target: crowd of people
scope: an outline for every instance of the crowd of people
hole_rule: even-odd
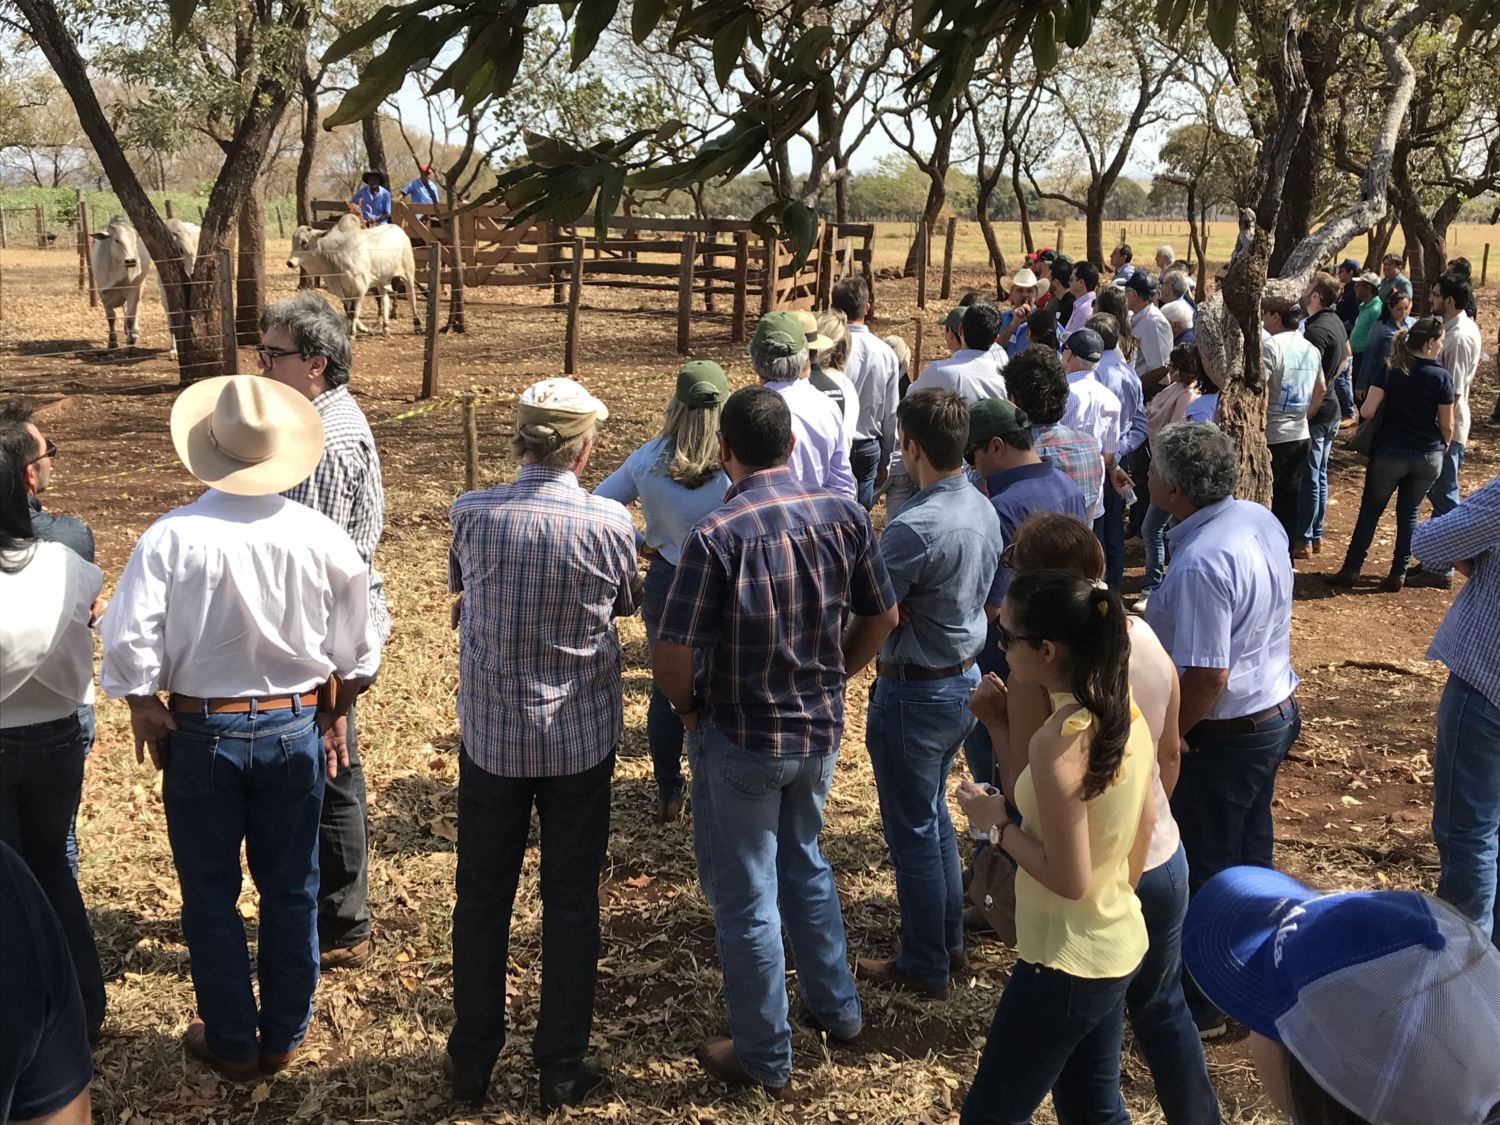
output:
[[[1469,281],[1457,267],[1433,284],[1430,316],[1409,322],[1410,285],[1402,275],[1315,274],[1301,300],[1263,303],[1272,506],[1236,498],[1241,450],[1213,421],[1218,394],[1193,341],[1194,287],[1167,246],[1153,276],[1119,246],[1107,273],[1044,250],[1015,273],[998,303],[973,294],[942,320],[950,353],[913,372],[905,344],[872,331],[872,296],[862,276],[839,280],[827,311],[764,314],[747,348],[754,383],[737,389],[711,360],[681,366],[656,434],[588,492],[581,486],[609,408],[572,378],[543,379],[517,400],[513,479],[454,501],[448,579],[459,649],[459,837],[452,940],[454,1022],[443,1061],[455,1100],[483,1104],[505,1039],[510,924],[534,809],[540,824],[542,990],[532,1049],[543,1110],[578,1104],[609,1081],[591,1046],[614,767],[624,728],[619,618],[642,613],[653,679],[646,725],[661,823],[690,814],[693,847],[722,967],[725,1031],[695,1051],[708,1077],[784,1099],[794,1087],[787,949],[795,966],[797,1018],[838,1050],[861,1037],[863,985],[940,1001],[965,968],[968,935],[993,930],[1017,951],[962,1109],[963,1122],[1027,1122],[1050,1093],[1059,1121],[1129,1121],[1120,1090],[1121,1029],[1128,1018],[1172,1125],[1221,1119],[1202,1044],[1242,1023],[1271,1096],[1298,1122],[1490,1122],[1500,1116],[1500,902],[1500,477],[1460,496],[1458,479],[1479,352]],[[41,507],[57,451],[20,400],[0,410],[0,832],[5,1048],[0,1053],[0,1116],[87,1119],[89,1048],[106,1021],[102,971],[70,856],[92,726],[92,627],[104,644],[100,687],[128,704],[137,757],[163,771],[162,794],[198,1008],[184,1050],[231,1080],[254,1081],[288,1067],[306,1036],[320,972],[360,967],[370,958],[365,787],[356,731],[357,697],[375,681],[391,620],[374,560],[385,518],[379,452],[349,385],[351,353],[343,317],[310,292],[265,309],[255,375],[205,379],[180,394],[170,416],[176,455],[206,491],[143,533],[106,604],[87,528]],[[1345,411],[1371,440],[1360,519],[1335,586],[1353,583],[1391,493],[1399,497],[1394,590],[1417,554],[1427,585],[1467,576],[1428,653],[1450,669],[1437,716],[1433,829],[1442,868],[1435,898],[1407,890],[1320,894],[1274,871],[1274,784],[1302,723],[1290,646],[1294,560],[1321,553],[1329,445]],[[890,956],[849,956],[836,876],[818,846],[854,676],[873,664],[864,728],[896,893]],[[260,905],[254,970],[237,902],[242,844]],[[1141,595],[1128,608],[1121,592],[1126,537],[1139,533],[1147,560]]]

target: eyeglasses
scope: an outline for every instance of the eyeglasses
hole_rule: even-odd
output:
[[[1034,644],[1039,643],[1046,638],[1017,635],[1012,633],[1002,624],[997,619],[995,623],[999,647],[1003,650],[1007,650],[1018,642],[1025,642]]]
[[[1009,570],[1015,570],[1015,542],[1013,541],[1005,546],[999,556],[999,562],[1001,566]]]
[[[272,367],[277,359],[292,355],[301,355],[300,351],[293,349],[279,349],[261,345],[256,348],[256,355],[259,363],[267,367]]]
[[[55,459],[58,454],[58,448],[55,442],[50,439],[45,439],[44,451],[40,454],[26,461],[24,465],[30,465],[35,464],[45,459]]]

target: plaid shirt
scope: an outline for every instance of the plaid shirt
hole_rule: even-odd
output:
[[[1419,552],[1425,568],[1440,571],[1455,562],[1472,559],[1474,567],[1436,631],[1426,655],[1428,659],[1441,661],[1450,671],[1480,692],[1494,707],[1500,707],[1500,631],[1495,627],[1500,618],[1500,475],[1470,493],[1457,507],[1416,527],[1412,541],[1413,552]]]
[[[1053,462],[1072,479],[1082,492],[1089,519],[1096,519],[1103,514],[1103,464],[1100,441],[1089,433],[1059,423],[1050,425],[1035,425],[1031,427],[1034,449],[1042,460]]]
[[[707,650],[708,718],[726,736],[748,750],[788,758],[827,754],[837,747],[842,732],[846,678],[841,639],[850,613],[873,617],[895,605],[895,595],[867,515],[856,502],[826,491],[806,492],[785,465],[751,473],[729,489],[723,506],[700,521],[684,541],[675,578],[663,611],[657,637],[668,642]]]
[[[621,654],[613,619],[635,612],[635,530],[628,512],[617,502],[587,494],[571,471],[525,464],[514,483],[459,495],[452,507],[449,589],[463,594],[460,627],[458,710],[464,749],[471,761],[490,774],[506,777],[554,777],[582,773],[603,761],[618,743],[623,732]]]
[[[362,411],[343,384],[325,391],[312,400],[322,419],[326,439],[322,458],[309,478],[281,495],[321,512],[346,530],[370,570],[370,616],[382,641],[389,635],[391,621],[383,593],[383,581],[372,562],[383,532],[384,495],[380,463],[372,432]]]

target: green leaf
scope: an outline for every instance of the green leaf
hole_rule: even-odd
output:
[[[1076,49],[1084,45],[1087,41],[1091,32],[1094,16],[1094,7],[1093,0],[1068,0],[1064,26],[1064,37],[1069,47]]]
[[[787,203],[781,213],[782,230],[792,243],[796,251],[794,268],[800,269],[817,242],[818,230],[818,218],[813,210],[798,200],[792,200]]]
[[[618,9],[618,0],[581,0],[574,24],[572,36],[571,69],[576,71],[593,51],[603,30],[608,27]]]
[[[598,241],[604,241],[608,234],[608,220],[613,217],[622,195],[626,177],[626,169],[622,166],[615,166],[610,169],[601,185],[595,210],[595,236]]]
[[[742,12],[718,30],[713,39],[712,52],[716,81],[721,89],[725,89],[736,68],[749,31],[750,17],[747,13]]]
[[[186,29],[197,7],[198,0],[169,0],[169,9],[171,21],[171,34],[174,39],[180,37]]]
[[[659,146],[666,145],[674,136],[685,128],[685,123],[679,120],[671,119],[659,126],[653,135],[653,143]]]
[[[666,0],[635,0],[631,14],[631,35],[636,44],[642,44],[660,22],[665,12]]]
[[[1207,27],[1211,40],[1222,51],[1228,51],[1234,40],[1238,10],[1237,0],[1208,0],[1206,18]]]
[[[523,130],[523,140],[528,158],[534,163],[545,168],[552,168],[585,164],[590,160],[590,155],[561,139]]]
[[[919,32],[930,24],[941,6],[941,0],[914,0],[912,5],[911,28],[914,33]]]
[[[1038,12],[1032,27],[1030,39],[1034,63],[1038,71],[1044,73],[1052,71],[1057,66],[1059,55],[1054,14],[1050,6]]]
[[[325,51],[322,62],[331,64],[345,59],[354,52],[369,46],[386,34],[391,33],[422,20],[424,13],[440,6],[449,0],[417,0],[417,2],[398,6],[384,5],[368,20],[338,37]]]
[[[820,69],[817,65],[820,56],[827,50],[833,39],[833,31],[831,27],[821,26],[810,29],[802,35],[793,49],[791,57],[791,66],[810,74],[815,73]]]

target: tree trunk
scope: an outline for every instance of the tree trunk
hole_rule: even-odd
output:
[[[1104,241],[1103,229],[1104,213],[1108,190],[1113,181],[1107,186],[1103,179],[1091,184],[1085,196],[1087,206],[1085,214],[1086,224],[1086,258],[1102,269],[1107,260],[1103,249]]]
[[[380,115],[376,112],[361,120],[361,128],[369,169],[389,175],[384,141],[381,125]]]
[[[834,184],[835,198],[835,218],[838,223],[849,223],[849,203],[848,198],[847,175],[840,175]]]
[[[1293,251],[1309,233],[1319,198],[1318,177],[1324,162],[1330,126],[1327,115],[1327,85],[1336,68],[1340,41],[1344,31],[1335,21],[1314,18],[1299,38],[1311,92],[1308,110],[1288,169],[1281,210],[1277,218],[1275,241],[1268,263],[1269,274],[1278,275]]]
[[[1367,231],[1367,252],[1364,262],[1364,269],[1379,273],[1381,261],[1389,246],[1397,224],[1396,216],[1392,213],[1384,216]]]
[[[311,60],[307,60],[300,76],[299,83],[303,106],[301,145],[295,178],[296,220],[299,226],[311,225],[313,220],[310,190],[310,182],[320,136],[318,94],[319,77],[313,73]]]
[[[927,197],[919,223],[926,232],[927,239],[932,238],[946,199],[946,186],[943,176],[929,173],[930,181]],[[915,276],[918,270],[925,268],[925,256],[927,252],[924,243],[924,239],[919,237],[913,240],[904,268],[905,276]]]
[[[1024,253],[1028,255],[1034,252],[1035,246],[1031,226],[1028,202],[1022,185],[1020,157],[1018,152],[1013,159],[1011,174],[1012,191],[1017,203],[1023,248]]]
[[[997,296],[1001,287],[1000,283],[1006,272],[1006,263],[988,209],[988,193],[981,187],[981,194],[978,201],[977,220],[985,241],[990,261],[995,271]]]
[[[246,196],[239,215],[236,272],[235,320],[237,342],[243,346],[255,346],[259,337],[259,321],[265,289],[264,216],[262,201],[257,188],[253,187]]]

